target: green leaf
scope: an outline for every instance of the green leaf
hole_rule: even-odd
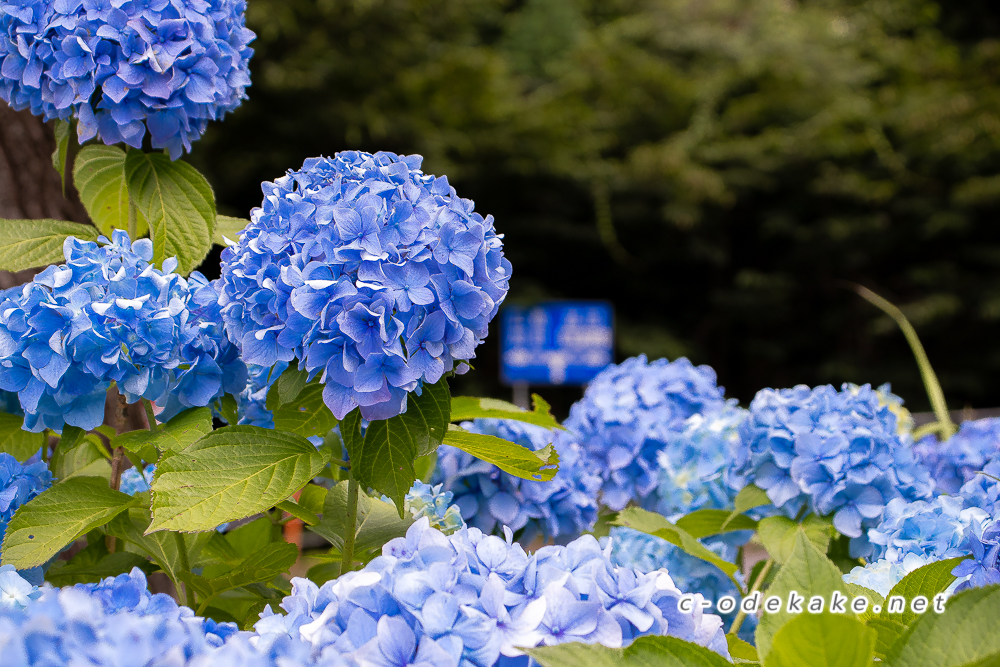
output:
[[[144,535],[144,530],[151,520],[151,514],[146,508],[131,508],[126,512],[120,514],[107,524],[105,529],[109,535],[116,537],[129,543],[132,549],[150,559],[173,581],[182,581],[181,577],[184,572],[183,559],[179,550],[178,537],[184,540],[186,550],[190,551],[201,536],[183,535],[165,532],[148,535]]]
[[[149,222],[154,246],[154,262],[160,265],[167,258],[176,257],[178,261],[178,272],[185,275],[196,268],[204,259],[212,245],[216,214],[214,195],[206,179],[192,166],[182,161],[173,161],[163,153],[147,153],[132,149],[125,156],[125,173],[128,190],[138,209]]]
[[[701,509],[686,515],[677,520],[676,525],[698,539],[708,536],[728,532],[744,530],[756,530],[758,523],[751,518],[741,515],[731,519],[729,511],[717,509]]]
[[[214,228],[213,241],[216,245],[227,246],[226,238],[237,243],[240,232],[250,223],[251,220],[221,215],[217,215]]]
[[[936,594],[943,593],[957,578],[950,572],[967,557],[957,557],[925,565],[909,573],[892,588],[882,608],[881,617],[898,621],[906,627],[921,615],[912,611],[910,603],[915,597],[924,596],[931,602]],[[902,597],[905,602],[903,614],[894,613],[890,614],[888,610],[889,600],[896,596]]]
[[[563,428],[551,414],[549,406],[541,397],[534,394],[534,411],[527,411],[513,404],[500,400],[488,398],[464,397],[452,397],[450,409],[451,413],[450,421],[455,422],[469,421],[481,418],[506,419],[524,422],[551,429]]]
[[[337,424],[337,420],[323,401],[323,385],[317,380],[306,385],[288,402],[273,410],[275,429],[295,433],[304,437],[323,436]],[[268,394],[276,393],[273,388]]]
[[[742,587],[735,577],[738,567],[734,564],[720,558],[683,529],[671,523],[661,515],[638,508],[631,507],[619,512],[617,516],[611,523],[615,525],[623,526],[659,537],[675,545],[688,554],[710,563],[722,570],[734,583],[738,589],[742,591]]]
[[[76,477],[103,477],[109,480],[111,470],[108,464],[104,445],[97,436],[87,433],[76,427],[67,426],[63,428],[63,433],[50,463],[50,468],[55,479],[61,482]]]
[[[317,515],[290,499],[287,499],[276,504],[276,508],[285,512],[302,521],[307,525],[314,525],[318,524],[320,520]]]
[[[383,544],[391,539],[405,535],[406,531],[414,521],[408,517],[401,519],[392,505],[377,498],[372,498],[360,491],[358,499],[355,546],[355,558],[363,562],[367,560],[366,556],[375,556],[374,551],[380,550]],[[346,529],[344,522],[347,512],[348,482],[342,481],[329,490],[325,498],[322,520],[309,529],[328,540],[338,551],[343,548]]]
[[[416,456],[422,456],[435,452],[442,442],[449,428],[451,400],[450,392],[446,378],[441,378],[436,384],[424,384],[420,395],[411,392],[407,398],[407,408],[405,412],[394,418],[400,420],[410,432],[416,449]]]
[[[964,667],[968,665],[989,664],[989,659],[995,659],[1000,652],[1000,635],[997,631],[997,621],[1000,617],[1000,586],[992,585],[987,587],[970,589],[952,597],[948,602],[944,613],[938,614],[930,609],[909,626],[904,634],[891,648],[884,663],[888,667]]]
[[[152,485],[153,497],[153,520],[146,533],[162,530],[176,530],[188,532],[213,530],[220,524],[250,516],[268,509],[295,493],[324,468],[328,459],[302,436],[250,426],[229,426],[214,431],[180,452],[168,452],[160,459]]]
[[[43,444],[47,444],[48,436],[44,433],[33,433],[22,429],[24,417],[0,412],[0,452],[9,454],[19,462],[23,462],[39,451]]]
[[[796,615],[775,634],[771,652],[767,655],[765,667],[870,667],[874,653],[876,633],[854,618],[825,612],[817,614],[808,613]]]
[[[298,504],[309,511],[318,514],[322,514],[326,497],[329,491],[326,488],[317,484],[307,484],[302,490],[299,497]]]
[[[751,663],[756,664],[760,661],[755,647],[737,636],[733,634],[727,634],[726,637],[730,654],[736,664],[745,663]]]
[[[451,427],[445,437],[443,443],[455,447],[489,463],[514,476],[534,481],[551,481],[558,471],[559,456],[554,447],[550,444],[536,451],[497,437],[471,433],[457,427]]]
[[[763,594],[763,602],[774,595],[782,600],[781,612],[773,613],[764,613],[758,624],[755,637],[758,653],[766,665],[775,633],[787,622],[798,614],[787,612],[786,606],[790,592],[794,591],[806,598],[803,609],[810,597],[817,595],[824,597],[828,606],[833,591],[844,590],[841,571],[814,544],[803,530],[794,531],[795,544],[789,559],[780,569],[771,585]],[[854,616],[848,611],[846,616]]]
[[[414,461],[417,457],[416,448],[406,424],[397,418],[387,420],[372,421],[368,426],[360,447],[354,451],[349,450],[351,462],[351,473],[363,488],[370,487],[392,498],[397,507],[400,518],[404,516],[404,497],[415,480]]]
[[[430,483],[432,477],[436,467],[438,457],[436,451],[431,453],[417,458],[414,463],[414,471],[417,479],[425,483]]]
[[[156,431],[142,430],[131,431],[117,436],[111,440],[112,447],[122,446],[126,451],[139,457],[148,462],[157,462],[161,452],[173,451],[178,452],[193,444],[212,431],[212,413],[210,407],[188,409],[176,415],[168,422],[159,426]]]
[[[99,232],[94,227],[73,222],[49,219],[16,220],[0,219],[0,270],[16,272],[31,268],[64,262],[63,246],[67,236],[74,236],[85,241],[96,241]]]
[[[26,569],[40,565],[56,554],[65,546],[93,528],[100,526],[140,501],[137,499],[109,488],[106,479],[90,477],[75,477],[51,487],[21,507],[8,524],[3,544],[3,564],[12,564],[18,569]]]
[[[858,615],[859,620],[866,623],[879,616],[873,609],[877,606],[881,609],[884,605],[884,598],[880,593],[856,584],[844,582],[842,590],[845,594],[849,595],[852,599],[856,597],[865,597],[869,602],[868,607],[866,611]]]
[[[73,178],[81,200],[92,221],[101,234],[110,237],[113,229],[127,230],[129,219],[129,193],[126,186],[125,171],[125,152],[117,146],[89,145],[83,147],[74,159]],[[137,212],[137,236],[144,236],[148,231],[148,224],[142,213]]]
[[[108,554],[104,548],[105,555],[97,560],[93,560],[89,557],[88,550],[92,548],[89,546],[68,561],[56,561],[45,574],[45,580],[59,587],[72,585],[80,583],[96,583],[108,577],[130,572],[133,567],[138,567],[149,574],[154,570],[152,564],[145,558],[137,553],[122,551]]]
[[[284,542],[275,542],[265,545],[238,563],[226,574],[201,582],[207,585],[207,591],[204,587],[199,592],[205,599],[199,612],[216,596],[223,592],[258,582],[267,582],[276,576],[287,572],[295,562],[298,556],[298,550],[295,545]]]
[[[884,660],[889,650],[906,630],[906,626],[899,622],[885,618],[876,617],[866,621],[866,625],[877,633],[875,648],[875,656],[882,660]]]
[[[771,557],[780,564],[786,563],[791,556],[797,540],[797,534],[801,529],[821,553],[826,553],[831,537],[831,531],[830,524],[815,515],[809,515],[800,524],[783,516],[769,517],[761,520],[758,527],[758,536]]]
[[[308,381],[308,372],[301,370],[294,364],[288,367],[277,379],[267,394],[266,403],[267,409],[273,410],[296,399]]]
[[[704,647],[670,636],[642,636],[624,649],[608,648],[598,644],[570,643],[524,649],[528,654],[544,667],[731,667],[730,663],[716,653]]]
[[[734,500],[734,509],[730,514],[726,522],[722,523],[725,528],[729,521],[735,520],[736,517],[754,508],[770,504],[771,502],[765,491],[756,486],[751,484],[742,489]]]
[[[54,134],[56,143],[56,147],[52,156],[53,166],[60,175],[62,187],[62,193],[65,198],[66,192],[66,181],[65,174],[70,134],[71,133],[72,123],[61,119],[56,119],[54,126]]]

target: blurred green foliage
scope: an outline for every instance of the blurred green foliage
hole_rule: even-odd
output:
[[[510,299],[557,297],[608,298],[616,304],[620,354],[683,355],[715,367],[729,392],[747,402],[761,386],[887,381],[917,409],[928,409],[916,366],[896,325],[844,287],[845,281],[862,283],[901,305],[923,339],[952,407],[1000,405],[1000,391],[991,380],[1000,370],[1000,229],[995,219],[1000,201],[1000,12],[986,1],[943,5],[917,0],[249,0],[249,23],[258,34],[250,100],[227,122],[214,125],[191,157],[217,188],[221,212],[244,216],[261,200],[256,185],[300,164],[305,157],[353,148],[423,154],[425,171],[443,174],[483,212],[494,214],[515,270]],[[496,338],[483,351],[466,390],[503,395],[495,384]]]

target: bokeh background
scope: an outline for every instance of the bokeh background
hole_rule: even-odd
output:
[[[915,411],[929,408],[911,352],[893,322],[847,288],[854,281],[900,304],[923,340],[952,408],[1000,406],[1000,225],[1000,5],[985,0],[942,3],[904,0],[248,0],[248,24],[257,34],[250,99],[224,123],[214,123],[189,158],[214,183],[221,213],[246,217],[261,200],[259,185],[312,156],[350,149],[422,154],[426,171],[443,175],[484,214],[493,213],[514,270],[509,301],[528,302],[549,298],[601,298],[615,304],[618,360],[640,353],[711,364],[729,393],[746,404],[760,387],[849,382],[890,383]],[[456,392],[510,397],[498,381],[496,335],[481,346],[475,372],[457,381]],[[541,390],[563,416],[580,388]],[[217,275],[217,255],[204,266]]]

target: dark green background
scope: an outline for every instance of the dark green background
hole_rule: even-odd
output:
[[[921,0],[815,1],[777,0],[249,0],[248,25],[258,33],[250,100],[224,122],[213,124],[190,158],[215,185],[221,212],[244,217],[261,199],[258,183],[300,166],[305,157],[352,148],[423,154],[425,171],[442,174],[483,213],[493,213],[514,270],[509,299],[604,298],[616,307],[619,359],[641,352],[711,364],[730,394],[746,403],[760,387],[888,380],[914,410],[928,407],[912,356],[894,324],[844,286],[851,281],[866,285],[902,306],[921,335],[952,408],[999,406],[1000,234],[996,220],[1000,198],[1000,11],[988,1],[938,4]],[[458,392],[508,396],[497,380],[496,335],[480,347],[477,370],[456,383]],[[579,388],[542,390],[563,415]]]

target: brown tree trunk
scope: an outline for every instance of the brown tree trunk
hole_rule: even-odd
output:
[[[27,111],[15,112],[0,100],[0,218],[15,219],[51,218],[87,223],[89,219],[68,174],[65,198],[62,193],[61,180],[52,163],[52,154],[56,146],[52,127]],[[0,272],[0,288],[8,288],[28,281],[39,270],[31,269],[17,273]]]

